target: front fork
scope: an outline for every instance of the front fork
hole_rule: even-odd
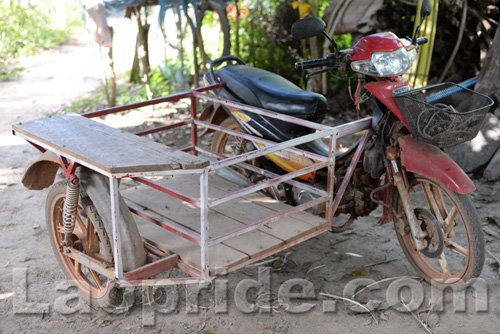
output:
[[[415,208],[409,195],[410,186],[403,176],[404,171],[399,167],[398,163],[399,157],[396,149],[389,149],[387,152],[387,158],[391,165],[392,177],[397,188],[411,232],[415,245],[418,250],[424,250],[427,246],[427,242],[425,239],[427,236],[426,232],[422,231],[420,224],[415,215]]]

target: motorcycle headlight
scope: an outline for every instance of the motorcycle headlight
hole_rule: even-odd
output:
[[[371,60],[361,60],[352,62],[351,67],[354,71],[374,76],[384,77],[397,76],[405,73],[416,59],[417,53],[416,49],[414,49],[407,51],[405,47],[402,47],[392,52],[374,52],[371,56]]]

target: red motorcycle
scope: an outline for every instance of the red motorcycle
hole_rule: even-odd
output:
[[[442,288],[462,289],[480,274],[483,266],[485,249],[479,217],[468,195],[475,187],[467,175],[440,148],[457,145],[475,137],[492,102],[488,97],[454,84],[447,83],[411,90],[407,80],[402,76],[417,58],[419,45],[427,42],[427,37],[417,38],[418,28],[412,40],[401,39],[392,33],[379,33],[364,37],[349,49],[340,50],[335,42],[324,32],[325,24],[321,19],[312,17],[297,21],[292,27],[292,34],[297,39],[306,39],[323,33],[333,44],[336,51],[324,58],[299,62],[294,65],[299,70],[320,67],[326,67],[309,75],[332,71],[341,73],[356,72],[364,87],[359,84],[356,93],[356,104],[368,101],[372,114],[372,128],[366,132],[361,140],[344,153],[336,155],[334,194],[341,194],[341,199],[333,202],[332,215],[346,214],[350,216],[346,224],[333,226],[333,232],[342,232],[349,228],[357,217],[368,216],[378,205],[383,205],[383,216],[378,224],[394,221],[397,237],[407,258],[421,277]],[[237,102],[320,123],[326,113],[326,102],[324,96],[303,91],[282,77],[260,69],[248,67],[238,57],[226,56],[212,62],[210,71],[204,78],[207,84],[224,84],[215,93],[220,99]],[[276,142],[281,142],[312,133],[311,129],[222,104],[215,104],[206,110],[204,118],[231,130],[239,131]],[[253,164],[279,174],[296,171],[313,164],[315,160],[299,155],[279,153],[267,155],[253,160]],[[262,148],[262,144],[220,131],[217,131],[212,142],[212,150],[221,155],[232,156]],[[315,194],[284,183],[266,189],[276,199],[295,205],[299,205],[314,198]],[[327,169],[302,175],[300,181],[327,189]],[[298,147],[306,151],[325,156],[329,156],[329,147],[320,139]],[[242,171],[250,183],[262,182],[262,176],[250,171]],[[423,1],[421,22],[430,14],[430,2]],[[318,205],[310,209],[316,214],[325,215],[325,206]],[[238,63],[214,70],[225,61],[234,61]],[[360,94],[362,87],[367,92]]]
[[[358,73],[357,103],[368,102],[373,116],[334,127],[319,124],[326,114],[326,99],[321,95],[304,91],[278,75],[247,66],[237,57],[224,57],[212,62],[210,72],[205,75],[208,86],[151,100],[80,115],[58,115],[13,125],[13,133],[24,138],[44,154],[26,170],[22,183],[29,189],[40,190],[52,185],[60,167],[67,179],[52,186],[47,197],[46,208],[47,229],[54,252],[67,276],[91,302],[107,306],[121,303],[123,288],[208,282],[218,275],[232,272],[327,231],[342,232],[349,228],[357,217],[366,216],[379,206],[384,206],[380,225],[394,220],[397,237],[410,263],[423,278],[441,288],[463,289],[479,275],[483,266],[485,249],[479,217],[467,194],[475,189],[471,179],[439,148],[455,145],[473,138],[477,133],[493,100],[461,86],[446,83],[412,90],[402,76],[416,59],[419,45],[426,42],[427,38],[400,39],[392,33],[380,33],[364,37],[350,49],[340,50],[334,41],[335,52],[324,58],[296,63],[298,69],[326,67],[314,73],[329,71]],[[140,131],[135,135],[95,122],[91,118],[187,98],[191,101],[189,119]],[[176,150],[142,137],[183,126],[190,127],[192,145]],[[316,17],[296,21],[291,31],[298,38],[309,38],[324,32],[325,23]],[[364,130],[361,139],[346,152],[337,152],[336,139]],[[244,176],[246,189],[213,175],[221,171]],[[210,151],[198,138],[202,128],[215,132]],[[154,278],[159,274],[175,267],[189,277]],[[198,116],[197,100],[213,102]],[[120,179],[132,180],[134,185],[119,191]],[[422,22],[430,12],[429,3],[424,0]],[[338,224],[340,213],[350,216],[345,224]],[[239,63],[214,69],[228,59]],[[255,193],[265,189],[274,199]],[[220,160],[210,162],[200,154]],[[299,211],[311,210],[316,216]]]

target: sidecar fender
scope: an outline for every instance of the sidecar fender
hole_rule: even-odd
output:
[[[397,139],[401,150],[401,161],[407,172],[417,173],[434,181],[442,184],[457,193],[462,194],[466,194],[475,190],[475,186],[471,180],[467,175],[451,158],[438,148],[432,145],[417,141],[413,136],[408,135]]]
[[[58,170],[60,168],[60,164],[59,160],[57,156],[54,152],[46,151],[33,163],[29,167],[25,173],[22,180],[23,185],[27,188],[31,190],[41,190],[50,186],[53,184]]]

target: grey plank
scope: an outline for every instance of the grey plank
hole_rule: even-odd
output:
[[[122,191],[122,195],[135,203],[147,208],[153,212],[170,221],[176,222],[179,226],[183,226],[195,232],[199,235],[201,230],[200,221],[200,210],[173,198],[159,195],[158,191],[144,185],[140,185],[137,189],[130,189]],[[256,230],[234,237],[223,242],[223,244],[246,254],[252,258],[277,248],[283,244],[283,240],[257,230]],[[209,237],[215,237],[234,230],[243,226],[243,224],[229,217],[209,209],[208,221],[209,219]]]
[[[140,217],[135,216],[137,225],[142,236],[179,255],[181,260],[201,271],[201,248],[197,245],[158,226],[151,223]],[[230,268],[250,259],[247,255],[227,246],[222,244],[218,244],[209,248],[209,262],[210,272],[212,275],[224,273]]]
[[[170,170],[183,168],[187,169],[204,167],[210,163],[206,160],[180,151],[176,151],[166,146],[99,123],[78,115],[60,115],[17,124],[13,126],[14,131],[21,133],[29,137],[40,141],[60,151],[74,156],[79,159],[110,173],[145,172]]]
[[[291,208],[289,205],[279,202],[267,196],[258,194],[253,194],[224,203],[212,208],[210,214],[220,219],[221,215],[241,224],[248,224],[258,220],[263,219],[285,210]],[[282,240],[287,243],[291,242],[320,228],[324,227],[325,222],[322,217],[314,216],[308,213],[298,213],[281,219],[258,229],[257,230]],[[179,175],[172,178],[158,180],[157,182],[171,188],[176,189],[190,196],[198,197],[199,191],[199,178]],[[232,191],[236,190],[238,186],[236,186],[214,174],[210,174],[209,179],[209,197],[214,197],[226,194],[228,189]],[[175,209],[170,213],[164,212],[165,216],[171,217],[177,214]],[[163,205],[170,205],[170,201],[165,201]],[[150,206],[147,201],[143,201],[145,206]],[[138,185],[137,189],[145,189]],[[155,198],[151,198],[151,204]],[[159,193],[156,191],[157,198]]]

